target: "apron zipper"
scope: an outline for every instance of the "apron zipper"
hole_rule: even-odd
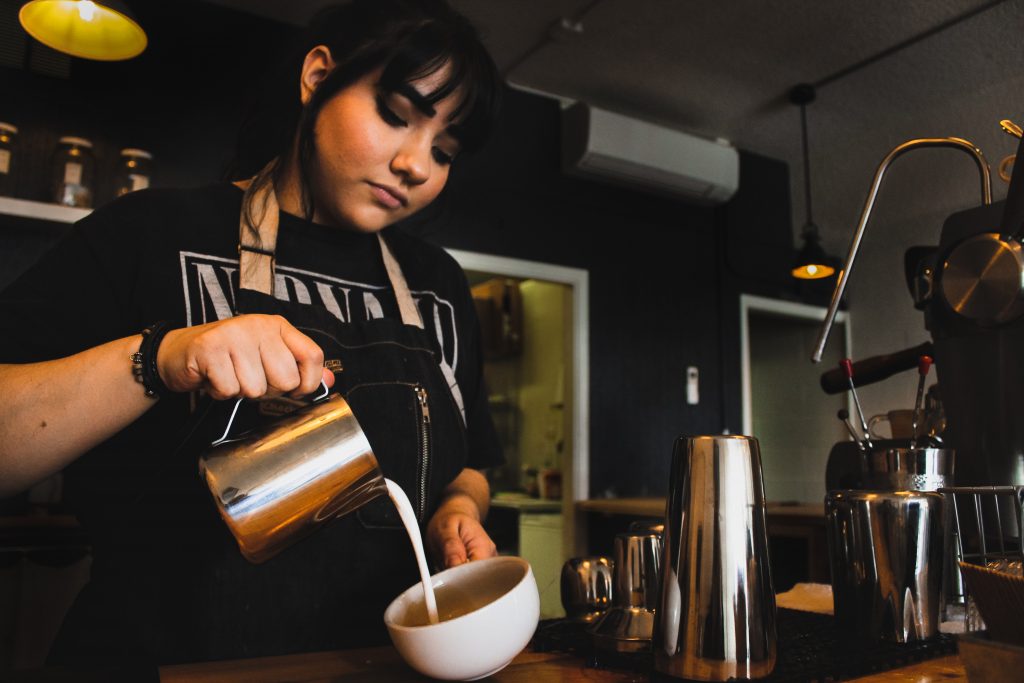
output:
[[[430,464],[430,426],[431,422],[427,391],[421,384],[397,381],[386,381],[384,382],[371,382],[355,385],[342,395],[347,399],[357,389],[376,386],[405,386],[411,388],[415,394],[418,409],[419,465],[417,476],[417,493],[419,497],[417,509],[417,519],[422,523],[424,519],[426,506],[428,473]]]
[[[430,449],[430,415],[426,389],[417,384],[414,388],[420,406],[420,445],[421,451],[419,477],[419,518],[422,523],[425,514],[427,479],[427,475],[429,467]]]

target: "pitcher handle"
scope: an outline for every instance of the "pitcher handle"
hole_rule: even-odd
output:
[[[245,399],[243,398],[237,398],[230,415],[225,429],[222,435],[211,443],[211,447],[215,447],[230,440],[229,435],[240,406]],[[308,399],[311,405],[327,397],[330,391],[325,382],[321,379],[320,386],[320,393]]]

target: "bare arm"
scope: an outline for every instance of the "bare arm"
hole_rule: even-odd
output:
[[[132,374],[128,356],[139,348],[141,334],[108,343],[62,359],[21,365],[0,365],[0,395],[4,396],[4,404],[0,414],[0,497],[16,493],[57,472],[80,455],[130,424],[152,406],[154,401],[146,397]]]
[[[442,561],[446,568],[474,560],[495,556],[497,552],[495,545],[481,525],[488,511],[490,495],[489,485],[483,474],[477,470],[466,468],[446,487],[441,504],[429,522],[427,529],[428,543],[435,557]]]
[[[0,396],[4,397],[0,418],[0,496],[14,494],[57,472],[73,460],[128,426],[155,404],[133,377],[129,355],[139,349],[141,334],[102,345],[62,359],[21,365],[0,365]],[[203,389],[216,399],[308,394],[315,390],[321,380],[333,385],[333,374],[323,368],[323,353],[315,343],[278,316],[249,315],[168,332],[158,350],[158,373],[171,391],[186,392]]]

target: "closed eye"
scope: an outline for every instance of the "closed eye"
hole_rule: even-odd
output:
[[[446,166],[451,164],[454,160],[454,156],[445,152],[437,147],[431,148],[433,157],[436,163]]]
[[[377,111],[379,115],[386,124],[393,127],[407,127],[407,121],[396,114],[394,110],[389,107],[382,95],[378,94],[375,99]]]

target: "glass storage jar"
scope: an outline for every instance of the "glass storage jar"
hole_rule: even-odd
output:
[[[14,196],[15,149],[15,144],[18,132],[18,128],[8,123],[0,122],[0,196]]]
[[[67,136],[60,138],[54,160],[54,186],[53,199],[56,203],[72,207],[91,208],[93,202],[95,171],[95,159],[93,154],[91,141],[77,137]]]
[[[130,192],[147,188],[150,185],[152,154],[144,150],[133,148],[127,148],[120,151],[121,156],[116,181],[115,196],[121,196]]]

